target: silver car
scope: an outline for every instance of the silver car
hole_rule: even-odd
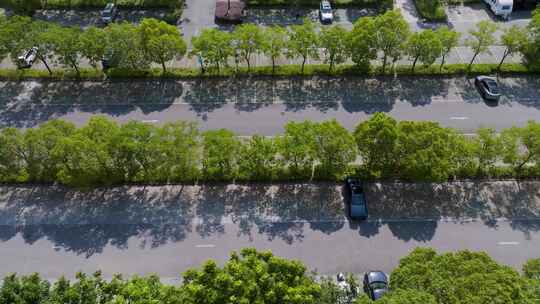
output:
[[[39,51],[38,47],[32,47],[32,48],[25,50],[22,55],[17,58],[17,67],[21,69],[24,68],[30,68],[33,64],[37,58],[38,52]]]
[[[498,101],[501,95],[499,87],[497,82],[495,78],[490,77],[486,76],[477,76],[475,79],[475,84],[480,93],[484,99],[494,101]]]
[[[333,13],[331,5],[329,1],[325,0],[322,0],[320,4],[319,16],[322,24],[329,24],[333,22]]]

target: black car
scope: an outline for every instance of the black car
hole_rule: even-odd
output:
[[[105,7],[101,12],[101,19],[102,23],[106,25],[114,21],[118,15],[118,11],[116,5],[113,3],[108,3]]]
[[[388,277],[384,272],[380,271],[368,271],[364,276],[363,284],[365,293],[373,300],[376,300],[382,297],[388,290]]]
[[[484,99],[494,101],[498,101],[501,95],[499,87],[497,82],[494,78],[486,76],[477,76],[475,79],[475,84],[480,93]]]
[[[350,217],[354,219],[367,219],[368,215],[367,203],[365,197],[363,186],[360,180],[353,178],[347,178],[346,182],[347,186],[347,192],[349,197],[350,213]]]

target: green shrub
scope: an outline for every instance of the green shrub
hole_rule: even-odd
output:
[[[415,5],[417,10],[421,17],[429,21],[446,21],[447,17],[444,8],[443,3],[439,0],[414,0]]]

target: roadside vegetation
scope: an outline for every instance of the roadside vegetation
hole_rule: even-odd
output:
[[[479,71],[494,72],[536,72],[540,70],[540,10],[537,10],[527,29],[513,27],[504,31],[500,40],[495,38],[496,24],[490,21],[480,21],[465,44],[474,52],[464,70],[463,64],[446,65],[448,55],[458,44],[460,34],[447,27],[411,32],[408,24],[398,11],[391,11],[376,17],[365,17],[358,20],[350,32],[338,25],[317,30],[315,24],[307,20],[302,24],[286,28],[275,26],[265,28],[250,24],[239,25],[232,33],[215,29],[203,29],[199,35],[192,38],[192,49],[187,53],[186,45],[176,27],[151,19],[146,19],[139,25],[124,23],[112,24],[105,28],[90,27],[84,31],[78,28],[60,26],[24,17],[0,18],[0,61],[8,57],[15,63],[22,52],[34,46],[38,47],[38,60],[47,66],[50,77],[55,74],[48,63],[52,62],[64,69],[57,74],[81,76],[80,67],[82,59],[87,59],[96,71],[85,71],[90,79],[101,74],[101,59],[106,58],[111,68],[104,72],[113,77],[154,77],[153,65],[162,66],[161,76],[181,77],[183,72],[191,77],[199,74],[222,75],[255,74],[305,75],[310,73],[317,74],[367,74],[404,73],[404,67],[396,64],[401,59],[407,58],[411,61],[409,75],[418,71],[423,74],[448,74]],[[480,55],[489,53],[489,47],[497,42],[507,47],[498,65],[475,65],[476,58]],[[186,56],[196,58],[200,69],[197,73],[192,66],[168,72],[166,64]],[[0,75],[9,78],[39,77],[41,72],[27,71],[1,71]],[[271,69],[253,65],[254,55],[264,55],[271,59]],[[505,61],[510,55],[522,54],[525,58],[524,64],[505,65]],[[285,58],[299,61],[300,68],[277,66],[276,61]],[[313,60],[325,64],[308,67]],[[373,61],[379,59],[381,66],[372,66]]]
[[[318,8],[320,4],[320,0],[246,0],[248,7],[297,7]],[[331,2],[333,7],[339,8],[342,7],[355,7],[359,8],[366,7],[377,7],[383,9],[391,9],[393,6],[393,2],[390,0],[332,0]]]
[[[444,7],[444,3],[440,0],[414,0],[415,6],[420,16],[424,19],[428,21],[442,22],[447,20],[446,13]]]
[[[461,178],[540,177],[540,123],[531,121],[524,127],[507,129],[498,134],[492,129],[478,129],[476,137],[467,137],[433,122],[397,121],[383,113],[377,113],[370,119],[359,124],[352,134],[334,120],[317,123],[308,121],[287,123],[283,134],[272,137],[256,136],[245,138],[225,129],[200,132],[194,123],[180,122],[160,126],[134,121],[122,125],[100,116],[93,117],[86,126],[79,128],[65,121],[53,120],[31,129],[3,128],[0,132],[0,183],[59,183],[70,186],[86,188],[98,186],[132,183],[146,184],[159,183],[186,183],[220,181],[232,182],[236,181],[341,180],[346,176],[355,175],[368,179],[386,180],[431,181],[438,182]]]
[[[540,298],[540,280],[527,274],[521,275],[510,267],[498,264],[485,253],[466,251],[440,254],[429,248],[417,248],[401,260],[398,267],[390,274],[390,291],[374,303],[362,291],[357,278],[351,275],[346,276],[347,287],[341,288],[330,278],[316,279],[301,262],[280,258],[269,252],[258,252],[254,249],[244,249],[237,253],[232,253],[229,261],[221,268],[213,261],[208,261],[199,268],[186,271],[182,276],[182,284],[174,286],[162,284],[157,276],[124,278],[118,274],[111,280],[105,280],[99,271],[90,276],[79,272],[73,282],[63,277],[52,283],[36,274],[25,276],[8,275],[4,278],[0,293],[0,304],[63,304],[67,303],[106,304],[142,303],[193,304],[253,303],[270,304],[369,304],[373,303],[392,304],[488,304],[496,303],[517,304],[536,304]],[[539,260],[530,260],[527,265],[536,264]]]

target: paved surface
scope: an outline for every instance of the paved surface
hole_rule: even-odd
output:
[[[348,77],[342,78],[285,79],[254,78],[177,81],[167,80],[116,82],[0,82],[0,126],[32,127],[51,119],[60,118],[82,125],[93,115],[102,114],[121,122],[140,120],[160,124],[180,120],[197,121],[202,129],[228,128],[242,135],[260,134],[273,135],[282,132],[283,125],[288,121],[302,121],[308,119],[317,121],[335,118],[347,128],[352,129],[361,121],[367,119],[376,112],[385,112],[399,120],[432,120],[466,133],[473,133],[481,125],[499,130],[516,125],[523,125],[529,120],[540,120],[540,79],[535,77],[513,77],[499,78],[504,96],[498,104],[486,103],[479,96],[471,80],[466,78],[428,78],[422,77],[374,78]]]
[[[369,222],[350,222],[344,215],[345,209],[340,186],[326,183],[313,184],[184,186],[112,188],[83,193],[50,187],[0,187],[0,278],[9,272],[28,273],[38,271],[48,278],[57,278],[63,274],[71,275],[78,270],[89,272],[102,269],[107,278],[114,273],[135,274],[157,273],[167,281],[174,282],[182,271],[194,267],[211,258],[221,262],[225,261],[231,252],[247,246],[271,250],[277,255],[301,260],[321,274],[333,274],[340,271],[358,273],[374,268],[391,271],[401,257],[417,246],[428,246],[444,251],[464,249],[484,250],[500,262],[519,268],[528,258],[540,257],[540,182],[507,182],[493,183],[419,184],[371,184],[365,189],[372,217]]]

